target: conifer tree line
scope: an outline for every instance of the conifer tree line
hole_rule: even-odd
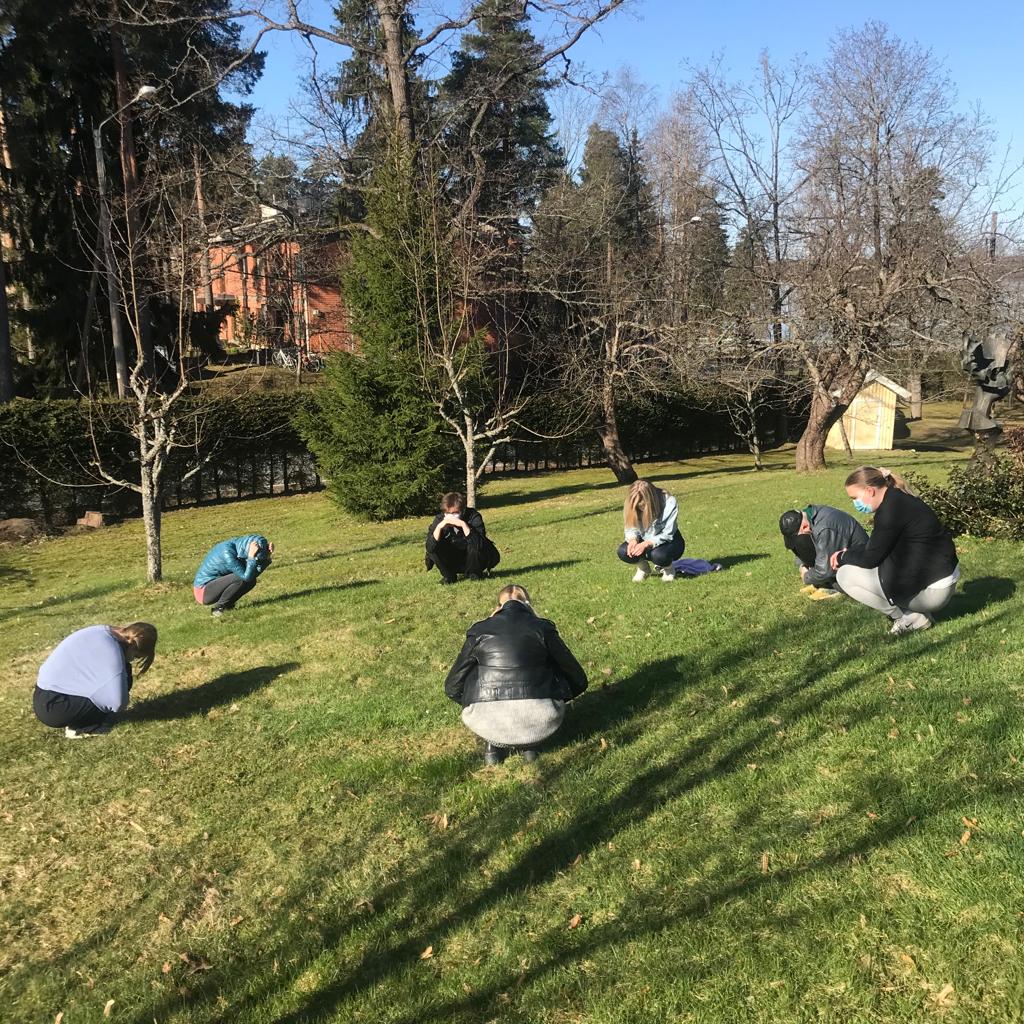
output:
[[[808,417],[796,450],[797,469],[823,467],[826,436],[873,370],[899,376],[954,362],[964,335],[1020,323],[1016,223],[1007,211],[1012,175],[994,161],[995,134],[982,115],[961,104],[945,69],[930,52],[875,23],[839,32],[819,64],[762,62],[749,75],[733,73],[720,59],[691,69],[673,97],[659,100],[631,74],[584,88],[572,47],[588,31],[600,30],[628,0],[475,0],[424,13],[408,0],[341,0],[324,24],[305,22],[296,7],[160,0],[90,7],[66,0],[63,18],[14,0],[3,15],[0,90],[4,146],[2,207],[9,341],[0,338],[0,398],[112,380],[111,325],[104,294],[92,130],[146,83],[157,86],[156,102],[135,105],[108,125],[107,161],[116,249],[139,373],[150,373],[162,323],[182,311],[170,285],[187,279],[188,316],[198,318],[192,285],[203,282],[205,240],[218,224],[244,223],[260,198],[297,210],[296,196],[313,197],[316,216],[295,219],[295,231],[336,231],[346,241],[337,274],[360,350],[332,358],[302,428],[339,502],[378,519],[419,512],[457,483],[471,498],[490,461],[510,442],[590,434],[618,481],[636,478],[618,429],[623,405],[674,395],[727,412],[759,463],[766,408],[803,405]],[[348,56],[326,71],[319,64],[307,90],[306,133],[279,158],[256,161],[244,138],[253,111],[239,100],[261,72],[260,45],[279,31],[340,44]],[[180,193],[192,206],[200,188],[205,209],[189,231],[192,254],[168,255],[159,230]]]

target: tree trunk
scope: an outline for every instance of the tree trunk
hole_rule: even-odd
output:
[[[198,149],[193,149],[193,159],[195,175],[195,192],[201,235],[199,272],[200,271],[201,290],[204,304],[206,311],[212,311],[214,307],[210,253],[206,217],[206,208],[202,182],[202,172]]]
[[[476,465],[475,452],[472,432],[467,435],[469,440],[463,439],[465,458],[465,502],[467,507],[475,507],[476,501]]]
[[[374,0],[384,37],[384,49],[383,58],[388,77],[394,116],[400,137],[407,146],[411,145],[414,136],[412,115],[408,92],[408,81],[405,57],[402,46],[402,29],[401,20],[403,4],[395,4],[392,0]]]
[[[922,375],[919,371],[911,374],[909,378],[908,389],[911,393],[910,404],[910,419],[919,421],[922,417]]]
[[[597,429],[605,455],[606,462],[620,484],[630,484],[636,481],[638,477],[621,443],[617,423],[614,389],[610,380],[605,382],[602,392],[602,402]]]
[[[12,400],[14,396],[13,363],[10,336],[7,295],[7,285],[5,255],[0,251],[0,403],[6,403]]]
[[[153,583],[161,581],[162,574],[161,523],[161,490],[159,481],[153,479],[152,467],[143,463],[140,467],[142,509],[147,555],[147,581]]]
[[[847,407],[845,403],[835,404],[830,401],[829,397],[815,392],[811,400],[808,422],[796,446],[795,467],[798,472],[810,472],[826,468],[825,453],[825,446],[828,433],[834,423],[841,418]]]

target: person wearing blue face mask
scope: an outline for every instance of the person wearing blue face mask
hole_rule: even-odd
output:
[[[836,570],[838,586],[851,598],[886,615],[893,620],[890,632],[896,635],[929,628],[934,622],[934,615],[949,603],[960,577],[956,550],[949,531],[942,526],[932,509],[911,491],[898,475],[883,468],[860,467],[846,479],[846,490],[857,512],[874,515],[873,530],[866,548],[837,550],[831,557],[831,565]]]

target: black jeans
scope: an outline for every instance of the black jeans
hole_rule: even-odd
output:
[[[501,558],[494,544],[486,536],[471,530],[468,537],[464,535],[453,540],[443,537],[439,541],[429,536],[426,542],[426,551],[427,559],[436,565],[443,578],[453,582],[459,572],[468,575],[478,575],[497,566]]]
[[[61,728],[69,726],[73,728],[85,728],[102,724],[109,716],[85,697],[57,693],[36,687],[33,696],[33,709],[40,722],[47,726]]]
[[[618,547],[618,557],[623,561],[630,564],[636,564],[644,558],[660,568],[667,568],[672,561],[682,557],[685,549],[685,542],[678,529],[670,541],[647,551],[643,556],[630,556],[627,552],[628,545],[625,541]]]
[[[238,599],[243,596],[255,587],[257,580],[256,576],[248,582],[236,574],[231,573],[208,582],[202,589],[204,606],[211,605],[224,609],[229,609],[233,608]]]

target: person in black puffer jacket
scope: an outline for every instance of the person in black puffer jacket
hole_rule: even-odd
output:
[[[528,591],[513,583],[499,591],[498,606],[489,618],[474,624],[467,632],[465,643],[445,682],[445,694],[463,707],[462,722],[486,743],[484,762],[490,766],[502,762],[511,750],[518,749],[528,763],[537,759],[536,746],[557,731],[564,718],[565,704],[583,693],[588,685],[585,671],[566,646],[553,623],[534,614]]]
[[[837,582],[842,591],[855,600],[889,616],[893,621],[890,632],[896,635],[929,628],[933,623],[933,616],[951,600],[960,576],[956,550],[951,537],[928,505],[910,491],[899,476],[884,469],[861,467],[846,479],[846,490],[858,512],[874,514],[873,529],[867,546],[858,550],[841,550],[832,555],[831,564],[837,571]]]

